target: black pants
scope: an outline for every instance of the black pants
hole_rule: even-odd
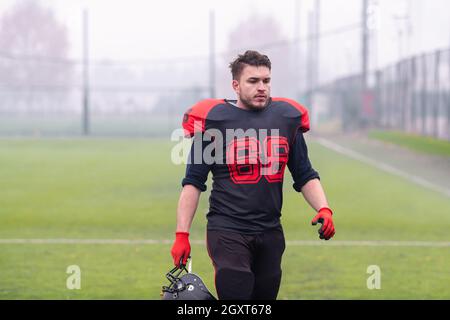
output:
[[[207,230],[207,242],[208,252],[215,268],[215,282],[218,298],[222,300],[275,300],[278,294],[282,274],[281,267],[281,261],[283,253],[285,249],[285,242],[283,230],[279,228],[255,235],[248,235],[225,231]]]

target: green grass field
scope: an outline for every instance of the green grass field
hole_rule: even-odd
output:
[[[175,226],[175,212],[185,167],[171,164],[170,155],[172,144],[163,140],[137,139],[77,139],[10,139],[0,141],[0,239],[172,239]],[[309,142],[310,156],[314,166],[320,173],[331,205],[335,212],[336,235],[334,240],[320,246],[306,246],[288,245],[283,260],[283,276],[278,299],[450,299],[450,247],[339,246],[339,241],[417,241],[450,242],[450,200],[444,196],[335,153],[317,144]],[[172,266],[170,252],[171,244],[0,244],[0,299],[159,299],[160,288],[167,283],[164,275]],[[283,219],[286,240],[309,240],[319,242],[316,228],[309,225],[314,214],[302,197],[292,189],[290,176],[286,174]],[[192,244],[193,271],[201,276],[214,294],[213,269],[204,245]],[[203,195],[192,229],[191,240],[204,240],[208,192]],[[365,282],[369,276],[366,272],[368,265],[379,265],[382,273],[380,290],[368,290]],[[66,268],[71,265],[79,265],[82,273],[80,290],[68,290]]]
[[[411,149],[411,150],[423,153],[450,157],[450,141],[440,140],[431,137],[427,137],[403,133],[404,132],[388,131],[373,131],[369,133],[369,137],[372,138],[391,143]]]

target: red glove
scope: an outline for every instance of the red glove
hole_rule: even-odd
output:
[[[182,258],[183,259],[182,264],[186,265],[188,259],[190,254],[191,249],[189,239],[189,233],[187,232],[176,232],[176,238],[172,248],[171,251],[172,256],[174,260],[174,265],[178,267],[180,266],[180,262]]]
[[[321,223],[322,225],[318,232],[319,232],[320,238],[321,239],[329,240],[334,236],[335,232],[334,223],[333,225],[332,215],[333,213],[330,208],[324,207],[319,210],[318,214],[314,217],[312,221],[312,225],[317,225],[317,223]]]

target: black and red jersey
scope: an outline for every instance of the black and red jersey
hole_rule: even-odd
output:
[[[194,143],[193,143],[186,171],[186,175],[182,182],[183,186],[190,184],[203,191],[207,190],[205,183],[210,171],[213,179],[211,195],[209,200],[210,206],[207,216],[209,230],[224,230],[252,234],[279,227],[282,207],[282,192],[285,167],[289,168],[294,181],[294,189],[299,192],[308,181],[319,178],[318,173],[312,168],[303,134],[309,130],[309,121],[307,109],[293,100],[282,98],[271,98],[265,108],[255,111],[238,108],[235,101],[210,99],[199,102],[185,113],[183,120],[183,126],[186,136],[200,139],[201,149],[205,150],[213,144],[218,161],[194,161]],[[210,132],[221,133],[223,138],[218,144],[219,139],[201,139],[203,133]]]

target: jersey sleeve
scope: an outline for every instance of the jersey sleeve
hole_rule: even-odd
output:
[[[302,132],[299,130],[296,135],[296,137],[290,152],[288,163],[288,167],[292,175],[294,182],[293,187],[297,192],[301,192],[302,187],[309,181],[315,179],[320,179],[319,174],[313,168],[309,159],[308,154],[307,146]]]
[[[212,141],[204,141],[199,137],[194,137],[189,156],[188,161],[186,168],[186,173],[184,178],[182,181],[182,186],[188,185],[192,185],[198,189],[202,192],[204,192],[207,190],[206,183],[208,175],[211,169],[211,165],[206,163],[203,157],[204,150]]]
[[[203,133],[206,129],[206,121],[208,114],[214,107],[223,102],[223,100],[210,99],[206,99],[199,102],[189,109],[184,113],[182,125],[184,130],[185,137],[189,138],[193,137],[197,133]]]

